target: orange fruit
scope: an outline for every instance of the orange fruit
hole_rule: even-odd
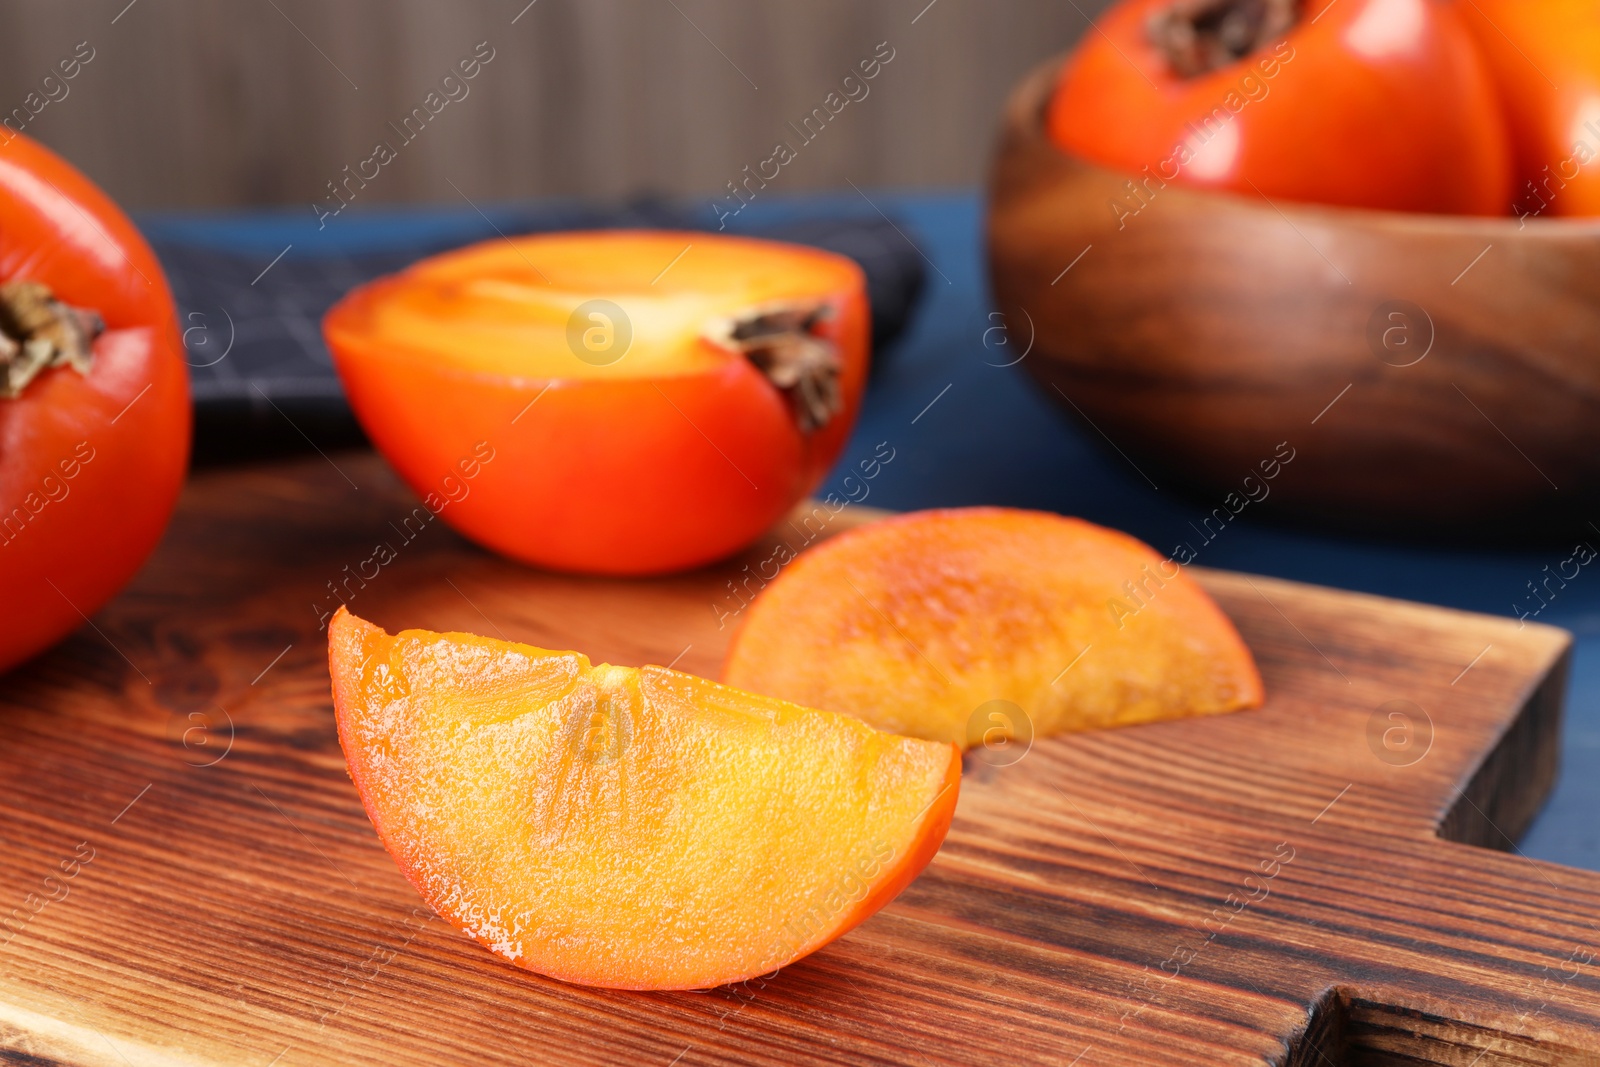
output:
[[[351,291],[325,316],[324,334],[353,412],[372,441],[433,512],[464,535],[497,552],[537,566],[586,573],[650,575],[700,566],[741,549],[769,529],[819,484],[845,447],[860,405],[869,365],[870,318],[863,272],[852,260],[814,248],[710,233],[604,230],[497,239],[436,256]]]
[[[1260,705],[1263,687],[1253,659],[1230,621],[1182,568],[1133,538],[1086,522],[1045,513],[994,508],[922,511],[857,528],[802,554],[757,596],[733,642],[722,673],[726,684],[815,707],[856,715],[881,730],[965,745],[1238,710]]]
[[[880,733],[851,717],[810,710],[662,668],[593,665],[582,655],[462,634],[409,630],[393,636],[341,609],[330,622],[330,664],[340,740],[368,815],[403,873],[435,910],[493,952],[523,967],[566,981],[626,989],[703,988],[763,975],[825,945],[885,905],[926,866],[946,835],[959,788],[960,758],[954,747]]]

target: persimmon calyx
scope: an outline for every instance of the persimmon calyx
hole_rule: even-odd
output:
[[[1284,34],[1295,25],[1299,15],[1300,0],[1175,0],[1150,15],[1146,25],[1147,38],[1166,58],[1173,72],[1182,78],[1195,77],[1230,65]]]
[[[837,346],[819,332],[820,325],[834,314],[831,304],[810,302],[783,302],[764,305],[714,322],[704,331],[709,342],[743,355],[790,399],[799,428],[809,434],[827,425],[844,408],[840,380],[842,362]]]
[[[54,367],[70,366],[81,374],[87,374],[92,364],[92,342],[104,329],[104,322],[97,312],[68,305],[56,299],[50,288],[42,283],[24,280],[13,280],[0,284],[0,397],[16,398],[40,372]]]

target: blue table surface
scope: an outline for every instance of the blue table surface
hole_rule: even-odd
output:
[[[742,211],[737,223],[775,223],[802,216],[886,212],[927,260],[928,287],[908,331],[885,352],[850,446],[823,491],[847,492],[842,480],[883,441],[896,450],[859,502],[894,509],[986,504],[1048,509],[1124,530],[1158,547],[1177,545],[1205,509],[1166,486],[1155,488],[1093,433],[1073,425],[1014,365],[995,327],[983,262],[981,199],[977,193],[914,194],[884,193],[760,200]],[[1348,540],[1253,522],[1247,512],[1205,549],[1204,564],[1506,616],[1547,564],[1554,568],[1569,552],[1461,549]],[[1539,621],[1567,628],[1576,635],[1562,771],[1553,796],[1520,846],[1530,857],[1595,870],[1600,863],[1600,578],[1579,576],[1539,616]],[[147,233],[261,256],[263,265],[290,244],[292,256],[403,248],[481,227],[512,209],[462,207],[351,212],[319,230],[309,209],[209,215],[149,215],[139,220]]]

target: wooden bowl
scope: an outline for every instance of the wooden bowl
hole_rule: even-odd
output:
[[[1250,512],[1290,514],[1367,531],[1468,535],[1566,532],[1600,513],[1600,222],[1440,216],[1332,208],[1150,183],[1141,208],[1125,175],[1086,163],[1059,150],[1044,132],[1043,115],[1060,60],[1031,73],[1009,100],[990,192],[988,244],[994,290],[1015,347],[1047,393],[1096,430],[1162,489],[1175,480],[1231,512],[1247,496]],[[1293,457],[1262,490],[1263,465],[1292,449]]]

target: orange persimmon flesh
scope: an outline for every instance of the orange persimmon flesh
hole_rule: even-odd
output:
[[[609,380],[687,376],[712,373],[737,356],[705,340],[705,329],[712,320],[772,304],[849,293],[861,286],[859,269],[848,260],[812,249],[761,241],[665,232],[604,231],[491,241],[427,259],[375,287],[372,299],[352,302],[345,314],[330,321],[337,331],[359,330],[381,339],[393,355],[410,354],[446,362],[457,373],[513,376],[524,379]],[[576,358],[568,334],[572,314],[582,303],[605,299],[625,309],[632,336],[623,359],[593,363]]]
[[[1010,701],[1026,713],[1034,736],[1226,712],[1260,705],[1263,686],[1251,655],[1228,618],[1180,567],[1128,536],[1073,518],[1011,509],[973,508],[918,512],[857,528],[802,554],[755,598],[733,643],[722,674],[726,684],[811,706],[855,714],[882,730],[965,745],[975,744],[1002,719],[973,714],[993,700]],[[1013,737],[1023,732],[1019,723],[1003,727]]]
[[[658,667],[594,666],[582,655],[463,634],[408,630],[393,636],[341,609],[330,622],[330,666],[340,739],[352,778],[387,850],[431,907],[496,954],[536,972],[580,984],[631,989],[706,988],[768,973],[834,940],[886,904],[928,864],[947,831],[959,789],[960,754],[951,746],[881,733],[850,717],[806,709]]]

